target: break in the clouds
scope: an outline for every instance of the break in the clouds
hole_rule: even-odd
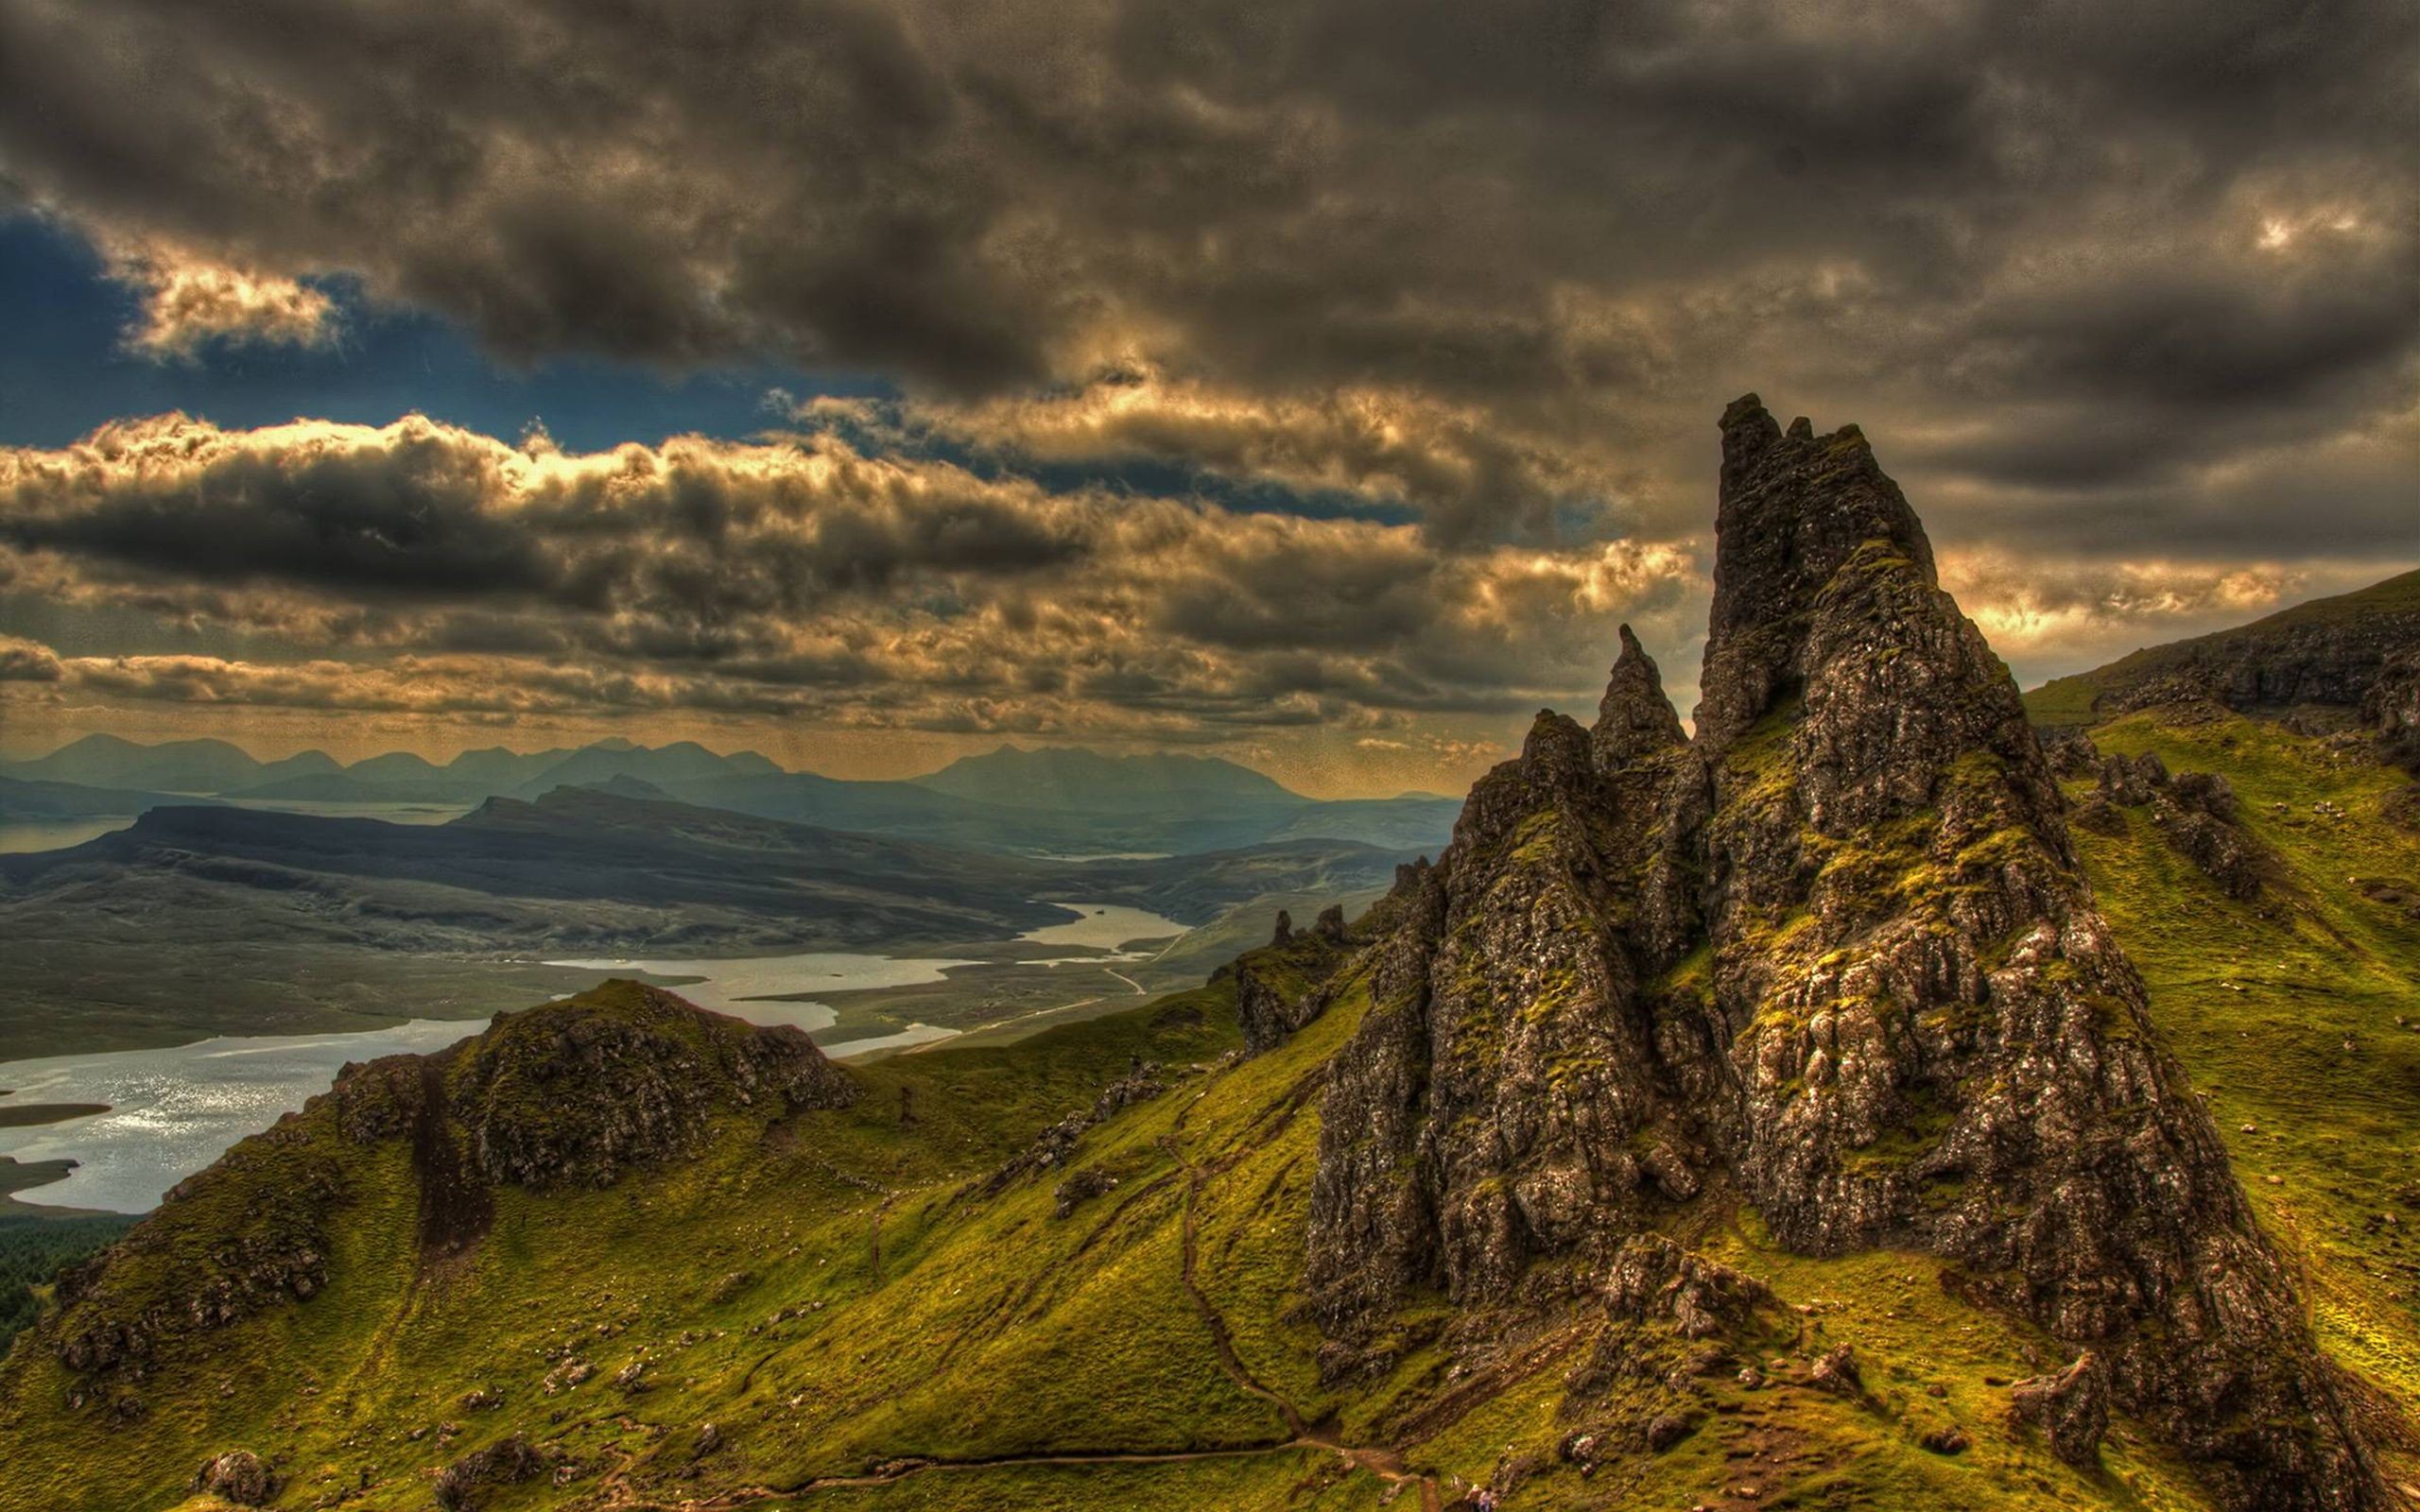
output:
[[[1608,614],[1664,615],[1685,678],[1688,620],[1666,571],[1705,553],[1711,416],[1744,388],[1825,421],[1862,420],[2021,668],[2048,672],[2420,560],[2420,297],[2411,136],[2420,115],[2420,12],[2403,0],[1839,4],[1098,0],[1085,5],[349,0],[341,4],[0,0],[0,185],[95,243],[139,299],[133,348],[182,360],[226,347],[326,344],[343,318],[331,295],[451,317],[506,364],[595,352],[673,369],[763,359],[889,381],[890,401],[804,410],[806,439],[763,448],[674,441],[576,459],[405,425],[367,469],[320,457],[332,522],[280,512],[261,457],[302,439],[216,437],[191,483],[26,490],[84,464],[18,456],[13,572],[87,603],[328,637],[303,652],[530,659],[624,669],[620,689],[876,688],[833,717],[1147,718],[1200,734],[1223,721],[1512,704],[1577,678]],[[1173,468],[1179,487],[1120,490],[1119,467]],[[602,481],[642,455],[656,491]]]

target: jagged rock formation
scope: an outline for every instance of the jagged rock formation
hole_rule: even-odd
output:
[[[1686,737],[1675,710],[1663,693],[1659,668],[1640,644],[1628,624],[1618,628],[1620,648],[1590,739],[1597,765],[1609,770],[1641,756],[1686,743]]]
[[[2076,822],[2098,833],[2117,833],[2125,828],[2118,806],[2147,808],[2167,842],[2239,902],[2257,902],[2284,872],[2255,836],[2239,823],[2238,804],[2231,784],[2215,773],[2187,772],[2171,777],[2157,756],[2147,752],[2131,759],[2114,755],[2100,759],[2096,790],[2077,810]],[[2080,744],[2087,751],[2091,742],[2080,733],[2063,737],[2062,749]]]
[[[1231,967],[1236,985],[1239,1020],[1249,1053],[1259,1054],[1279,1043],[1323,1010],[1326,1000],[1316,989],[1331,976],[1347,953],[1347,938],[1340,906],[1322,911],[1312,930],[1295,931],[1283,911],[1278,917],[1279,927],[1270,945],[1237,957]]]
[[[223,1328],[275,1303],[309,1300],[327,1284],[329,1236],[350,1196],[341,1146],[400,1140],[411,1143],[423,1253],[432,1258],[475,1241],[486,1228],[492,1184],[544,1188],[607,1185],[631,1164],[684,1158],[701,1148],[717,1115],[773,1115],[848,1103],[856,1086],[794,1026],[763,1027],[697,1008],[666,991],[614,982],[591,993],[498,1018],[488,1031],[432,1056],[399,1056],[342,1069],[333,1089],[170,1192],[153,1217],[62,1281],[59,1359],[74,1371],[141,1373],[164,1344],[178,1336]]]
[[[1938,584],[1922,525],[1854,426],[1821,438],[1802,420],[1786,434],[1752,395],[1724,415],[1716,593],[1695,741],[1680,743],[1650,660],[1628,640],[1595,731],[1542,713],[1518,758],[1480,781],[1437,865],[1409,871],[1363,928],[1377,937],[1351,958],[1372,1005],[1328,1073],[1306,1266],[1312,1314],[1348,1357],[1416,1287],[1439,1286],[1466,1306],[1529,1307],[1603,1290],[1659,1216],[1720,1183],[1754,1206],[1781,1242],[1813,1254],[1913,1246],[1957,1261],[1962,1295],[2027,1318],[2092,1361],[2078,1377],[2175,1443],[2230,1507],[2356,1509],[2384,1504],[2377,1470],[2306,1331],[2292,1285],[2257,1229],[2208,1120],[2152,1032],[2140,983],[2093,906],[2070,849],[2060,793],[2005,669]],[[2073,1386],[2040,1412],[2063,1451],[2087,1456],[2098,1429]],[[1331,982],[1293,996],[1297,1025],[1337,990]]]
[[[2102,721],[2139,709],[2203,699],[2242,713],[2272,713],[2308,707],[2358,713],[2376,726],[2375,698],[2393,698],[2395,684],[2409,690],[2420,665],[2420,572],[2405,574],[2354,593],[2298,606],[2245,626],[2135,652],[2115,662],[2036,691],[2051,706],[2077,711],[2073,717]]]

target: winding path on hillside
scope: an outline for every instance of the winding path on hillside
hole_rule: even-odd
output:
[[[1150,1450],[1051,1450],[952,1458],[906,1454],[880,1462],[858,1473],[822,1475],[785,1486],[742,1486],[711,1497],[678,1503],[684,1512],[725,1512],[807,1498],[819,1492],[873,1488],[918,1476],[1041,1467],[1174,1465],[1309,1452],[1331,1455],[1388,1485],[1390,1501],[1403,1488],[1417,1488],[1421,1512],[1443,1512],[1444,1499],[1436,1477],[1409,1468],[1401,1452],[1389,1447],[1347,1444],[1339,1435],[1313,1423],[1294,1401],[1255,1376],[1237,1352],[1228,1322],[1199,1280],[1199,1202],[1208,1184],[1279,1134],[1306,1104],[1322,1076],[1314,1072],[1251,1121],[1246,1143],[1207,1166],[1187,1155],[1184,1139],[1192,1106],[1182,1108],[1159,1146],[1175,1162],[1186,1184],[1181,1213],[1181,1281],[1210,1333],[1219,1367],[1238,1390],[1270,1404],[1287,1427],[1286,1438],[1220,1448]],[[629,1491],[619,1472],[607,1480],[609,1506]],[[1173,1179],[1165,1176],[1120,1205],[1120,1211]],[[883,1208],[900,1194],[888,1193]]]

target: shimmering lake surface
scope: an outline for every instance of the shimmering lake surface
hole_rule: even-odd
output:
[[[0,1153],[26,1161],[66,1158],[79,1162],[62,1180],[18,1194],[26,1202],[130,1212],[147,1211],[175,1182],[206,1167],[237,1140],[267,1127],[329,1086],[342,1064],[400,1053],[432,1052],[483,1028],[486,1020],[414,1021],[386,1030],[285,1037],[223,1037],[172,1048],[66,1056],[0,1063],[0,1087],[10,1090],[5,1103],[96,1103],[109,1105],[110,1111],[54,1125],[0,1129]]]
[[[902,958],[838,953],[806,953],[783,955],[724,958],[582,958],[548,961],[548,965],[628,974],[635,971],[666,978],[699,978],[677,983],[669,988],[699,1006],[765,1024],[792,1024],[811,1032],[830,1027],[837,1020],[836,1010],[817,1001],[768,1001],[779,995],[925,985],[944,980],[946,969],[976,963],[947,959]],[[834,1044],[825,1049],[846,1054],[847,1044]]]
[[[270,1037],[222,1037],[173,1048],[64,1056],[0,1063],[1,1104],[93,1103],[109,1105],[105,1113],[38,1126],[0,1128],[0,1154],[26,1161],[67,1158],[79,1163],[62,1180],[18,1194],[31,1203],[132,1212],[147,1211],[174,1183],[206,1167],[237,1140],[263,1129],[329,1087],[341,1065],[393,1054],[434,1052],[485,1027],[485,1019],[411,1022],[391,1028],[351,1033]],[[838,953],[805,953],[756,957],[579,959],[548,964],[606,971],[688,979],[673,989],[699,1005],[766,1024],[789,1023],[812,1032],[831,1028],[837,1014],[821,1001],[770,1001],[775,995],[921,985],[942,981],[947,970],[974,962]],[[1147,911],[1115,905],[1068,902],[1069,921],[1030,931],[1023,938],[1048,945],[1109,952],[1080,959],[1117,962],[1149,954],[1119,951],[1128,941],[1182,935],[1185,926]],[[825,1043],[827,1054],[846,1057],[945,1040],[956,1031],[916,1022],[892,1033]]]
[[[1119,948],[1136,940],[1162,940],[1187,933],[1185,925],[1145,910],[1119,905],[1072,902],[1055,904],[1074,911],[1080,916],[1063,924],[1046,926],[1027,932],[1021,938],[1048,945],[1089,947],[1113,953],[1110,960],[1138,959],[1149,955],[1150,952],[1121,952]]]
[[[0,822],[0,853],[26,853],[69,848],[130,826],[135,820],[130,816],[106,816],[100,817]]]

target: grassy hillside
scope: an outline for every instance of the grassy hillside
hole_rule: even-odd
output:
[[[2136,650],[2104,666],[2046,683],[2024,696],[2029,717],[2045,728],[2082,728],[2100,719],[2102,701],[2179,675],[2205,671],[2235,659],[2278,659],[2280,650],[2316,642],[2377,635],[2385,644],[2420,644],[2420,571],[2408,572],[2355,592],[2304,603],[2251,623],[2191,639]]]
[[[519,1434],[547,1458],[545,1476],[475,1497],[477,1507],[732,1506],[861,1509],[1439,1506],[1464,1482],[1494,1482],[1510,1508],[2196,1509],[2206,1504],[2189,1477],[2120,1420],[2096,1474],[2076,1470],[2004,1421],[2008,1383],[2065,1358],[2023,1327],[1958,1302],[1935,1259],[1883,1251],[1819,1261],[1785,1251],[1722,1190],[1675,1211],[1670,1238],[1769,1288],[1694,1338],[1652,1307],[1634,1316],[1585,1283],[1510,1337],[1463,1332],[1440,1298],[1419,1298],[1400,1315],[1393,1361],[1376,1377],[1323,1378],[1317,1332],[1295,1316],[1324,1065],[1374,1004],[1357,979],[1325,1015],[1276,1052],[1239,1059],[1228,982],[1000,1045],[956,1048],[853,1068],[862,1092],[846,1110],[727,1113],[701,1158],[636,1172],[600,1192],[497,1191],[493,1229],[465,1254],[421,1253],[408,1149],[347,1143],[325,1118],[285,1125],[272,1169],[336,1161],[349,1194],[324,1290],[223,1329],[181,1337],[140,1380],[70,1372],[36,1332],[0,1368],[0,1504],[115,1512],[189,1506],[185,1480],[205,1457],[240,1445],[271,1459],[287,1481],[277,1505],[424,1509],[440,1469]],[[2303,1270],[2322,1339],[2391,1419],[2420,1411],[2420,883],[2415,837],[2381,814],[2408,778],[2272,726],[2235,719],[2173,730],[2138,715],[2096,732],[2103,748],[2228,776],[2250,829],[2285,868],[2263,902],[2236,902],[2133,813],[2119,833],[2076,832],[2101,904],[2148,979],[2160,1025],[2212,1104],[2261,1214]],[[1166,1089],[1110,1115],[1046,1166],[1009,1167],[1043,1127],[1081,1109],[1143,1060]],[[1855,1382],[1826,1390],[1814,1364],[1849,1345]]]
[[[2124,833],[2107,836],[2079,826],[2074,834],[2103,909],[2148,982],[2161,1028],[2209,1104],[2240,1177],[2273,1234],[2303,1265],[2322,1343],[2409,1415],[2420,1414],[2420,834],[2389,812],[2412,780],[2362,755],[2295,735],[2272,723],[2238,717],[2178,728],[2139,713],[2092,732],[2105,753],[2156,753],[2172,771],[2217,772],[2235,787],[2244,828],[2267,848],[2284,874],[2258,902],[2235,900],[2169,846],[2140,811],[2124,811]]]

